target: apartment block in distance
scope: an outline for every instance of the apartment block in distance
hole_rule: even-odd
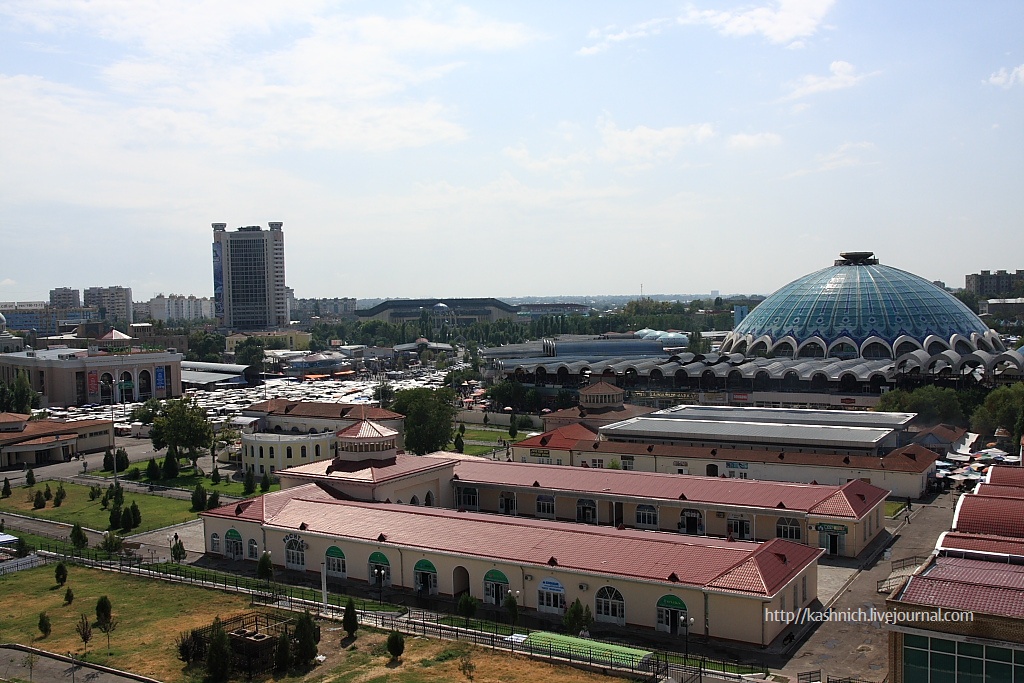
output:
[[[260,226],[239,227],[236,232],[228,232],[226,223],[212,223],[214,235],[213,250],[214,298],[215,314],[222,326],[239,330],[258,330],[288,326],[290,317],[289,305],[285,282],[284,239],[281,222],[270,222],[266,231]]]
[[[79,290],[66,287],[61,287],[50,290],[49,295],[50,306],[65,309],[80,308],[82,304]]]
[[[84,293],[84,303],[86,307],[95,307],[100,309],[105,319],[111,322],[125,322],[130,323],[134,322],[134,311],[131,288],[119,286],[111,286],[109,287],[88,287]]]

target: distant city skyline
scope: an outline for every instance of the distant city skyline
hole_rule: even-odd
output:
[[[565,299],[647,293],[765,294],[834,260],[840,251],[869,250],[883,263],[959,289],[969,273],[1023,267],[1024,165],[1024,4],[1007,0],[983,3],[859,3],[848,0],[783,0],[755,2],[381,3],[249,3],[233,0],[174,3],[65,3],[13,0],[0,4],[0,129],[3,134],[0,301],[45,300],[53,287],[125,286],[142,302],[163,291],[212,297],[209,224],[227,220],[229,230],[281,220],[288,226],[287,283],[298,297],[398,298],[558,296]]]

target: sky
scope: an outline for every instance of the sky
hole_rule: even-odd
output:
[[[136,302],[160,293],[212,295],[211,222],[230,227],[284,223],[287,282],[298,297],[431,297],[681,293],[768,293],[799,276],[831,264],[840,251],[874,251],[883,263],[961,288],[967,272],[1024,268],[1024,3],[849,0],[706,1],[322,2],[315,0],[3,0],[0,14],[0,301],[46,299],[51,287],[131,286]]]

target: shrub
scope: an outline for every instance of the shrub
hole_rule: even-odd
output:
[[[206,511],[207,495],[205,488],[201,483],[196,485],[191,497],[192,511]]]
[[[399,659],[404,652],[405,644],[404,635],[397,631],[392,631],[387,638],[387,650],[391,657],[396,660]]]
[[[68,576],[68,571],[66,565],[62,562],[60,562],[56,565],[54,574],[56,583],[60,586],[62,586],[66,583]]]
[[[53,499],[53,494],[48,483],[45,486],[43,495],[44,495],[45,500],[49,501]]]
[[[97,622],[102,623],[109,621],[112,617],[112,604],[108,596],[104,595],[98,599],[95,610],[96,614]]]
[[[132,528],[138,528],[141,524],[142,519],[140,510],[136,502],[133,500],[131,505],[129,509],[131,513],[132,519]]]
[[[260,481],[260,489],[263,494],[269,491],[272,485],[272,481],[268,473],[264,473]]]
[[[349,597],[346,603],[342,621],[342,625],[349,638],[352,638],[358,629],[358,616],[353,598]]]
[[[114,462],[118,472],[123,472],[129,469],[130,464],[127,452],[124,448],[118,448],[114,457],[115,458]]]
[[[64,499],[66,499],[67,495],[66,491],[63,486],[63,483],[59,483],[56,491],[54,495],[53,502],[54,507],[60,507]]]
[[[188,665],[198,660],[196,654],[198,650],[197,645],[197,640],[193,632],[185,631],[179,634],[175,639],[175,643],[178,659]]]
[[[275,656],[275,671],[279,673],[286,673],[291,667],[291,643],[287,633],[283,631],[278,640]]]
[[[27,556],[31,550],[24,538],[19,537],[16,542],[15,547],[15,557],[22,558]]]
[[[228,637],[218,616],[214,621],[210,639],[209,650],[206,657],[206,670],[209,680],[215,683],[222,683],[230,678],[232,657]]]
[[[64,605],[71,605],[74,600],[74,593],[72,589],[68,587],[65,592],[64,599]]]
[[[9,478],[5,477],[3,481],[3,486],[1,491],[0,489],[0,498],[9,498],[12,494],[12,489]]]
[[[161,469],[155,458],[150,458],[150,459],[147,465],[146,478],[150,481],[158,481],[161,477]]]
[[[34,469],[29,468],[26,474],[25,482],[26,486],[30,487],[34,486],[36,482],[34,473]]]
[[[102,488],[98,485],[92,485],[89,489],[89,500],[93,501],[102,496]]]
[[[470,593],[467,592],[462,594],[457,604],[457,610],[460,615],[464,617],[466,626],[469,626],[469,621],[476,613],[478,604],[477,601]]]
[[[214,485],[218,485],[221,480],[221,476],[219,470],[216,465],[215,465],[213,470],[211,474],[211,483]]]
[[[80,550],[88,546],[88,538],[79,523],[75,523],[68,537],[75,549]]]
[[[122,525],[122,511],[121,507],[116,505],[110,510],[109,517],[109,529],[120,529]]]
[[[45,496],[43,492],[37,490],[33,498],[33,509],[40,509],[45,508],[46,502]]]
[[[125,479],[132,481],[138,481],[142,479],[142,474],[141,470],[137,467],[132,467],[125,473]]]
[[[216,508],[220,506],[219,495],[219,491],[213,491],[208,497],[206,505],[206,509],[211,510]]]
[[[173,448],[169,448],[165,457],[162,470],[162,479],[173,479],[177,477],[180,471],[176,454]]]
[[[251,468],[246,470],[243,485],[243,491],[244,495],[249,495],[255,492],[256,488],[255,473],[254,469]]]
[[[38,628],[44,639],[50,635],[52,628],[50,619],[44,610],[39,615],[38,624]]]
[[[306,611],[297,620],[294,632],[295,642],[294,663],[297,667],[306,668],[311,667],[318,653],[317,643],[318,639],[316,626],[311,615]]]
[[[258,562],[256,573],[258,579],[269,581],[273,579],[273,566],[270,553],[264,552],[261,556]]]
[[[105,452],[103,457],[102,466],[102,471],[113,471],[115,462],[113,453],[108,448]]]

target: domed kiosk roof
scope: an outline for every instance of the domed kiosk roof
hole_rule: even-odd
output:
[[[856,346],[856,355],[861,355],[867,343],[879,342],[890,357],[905,340],[918,348],[927,349],[937,338],[946,349],[954,349],[958,341],[971,348],[960,347],[961,352],[977,351],[980,338],[984,350],[1001,350],[998,338],[970,309],[946,291],[916,275],[880,264],[872,252],[845,252],[833,265],[800,278],[782,287],[757,306],[726,339],[722,350],[748,350],[760,340],[768,349],[784,340],[797,348],[786,350],[796,356],[804,342],[812,341],[825,352],[837,343]]]

